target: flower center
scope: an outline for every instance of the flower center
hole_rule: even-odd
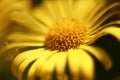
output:
[[[66,19],[63,19],[55,23],[52,27],[46,38],[46,40],[44,44],[47,48],[47,49],[54,50],[63,51],[67,51],[69,49],[73,48],[73,49],[78,47],[79,46],[84,43],[84,40],[86,36],[86,32],[87,28],[86,29],[85,25],[81,24],[80,22],[75,19],[71,18],[73,19],[69,19],[65,18]]]

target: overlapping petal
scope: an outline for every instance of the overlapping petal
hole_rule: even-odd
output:
[[[84,45],[80,46],[80,48],[88,52],[94,56],[97,58],[95,59],[98,59],[104,66],[106,70],[110,69],[112,65],[112,61],[110,57],[109,56],[106,51],[96,46],[91,46]]]
[[[57,80],[61,80],[61,79],[65,80],[69,79],[69,74],[66,73],[67,66],[68,66],[71,77],[71,79],[75,80],[78,79],[82,78],[88,80],[86,79],[92,80],[94,75],[94,62],[92,58],[89,54],[81,49],[71,50],[70,50],[67,52],[63,52],[47,51],[43,49],[34,49],[36,50],[32,50],[24,52],[17,56],[14,60],[12,66],[12,71],[17,78],[18,76],[18,79],[22,80],[23,76],[24,72],[25,74],[25,69],[27,68],[30,63],[32,63],[32,64],[29,68],[27,76],[27,80],[34,80],[36,76],[38,76],[43,80],[53,79],[53,77],[52,77],[54,70],[56,73],[55,75]]]
[[[81,49],[77,49],[79,50],[69,50],[68,53],[68,63],[69,67],[72,80],[77,80],[81,79],[88,80],[93,80],[94,76],[94,62],[92,58],[88,53]]]

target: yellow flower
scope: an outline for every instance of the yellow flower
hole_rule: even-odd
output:
[[[96,57],[103,65],[107,71],[111,67],[112,63],[112,62],[107,53],[103,49],[98,46],[92,45],[96,40],[103,36],[107,34],[109,34],[120,40],[120,28],[113,24],[120,24],[120,20],[116,20],[109,22],[103,23],[106,21],[111,17],[120,13],[120,11],[113,12],[109,13],[108,12],[120,5],[117,2],[110,5],[104,0],[51,0],[43,0],[41,4],[35,7],[28,11],[20,10],[16,10],[10,13],[10,19],[16,23],[17,23],[16,27],[21,28],[17,31],[15,31],[5,38],[7,39],[5,40],[10,42],[3,50],[3,51],[16,47],[24,48],[25,47],[39,47],[36,49],[34,49],[23,52],[16,56],[13,61],[12,66],[12,71],[15,76],[20,80],[22,80],[26,73],[27,79],[28,80],[35,80],[36,76],[37,76],[42,80],[50,80],[54,78],[54,79],[59,80],[77,80],[81,79],[86,80],[93,80],[95,75],[95,65],[94,60],[92,56]]]

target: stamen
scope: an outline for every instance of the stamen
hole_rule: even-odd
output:
[[[75,19],[71,18],[73,19],[65,19],[67,18],[63,19],[55,23],[52,27],[49,33],[46,38],[46,40],[44,44],[47,48],[47,49],[54,50],[63,51],[67,51],[69,49],[73,48],[73,49],[78,47],[79,46],[84,43],[84,40],[86,36],[87,27],[86,29],[85,25],[81,24],[80,22]]]

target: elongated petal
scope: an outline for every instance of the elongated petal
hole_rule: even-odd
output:
[[[94,25],[92,24],[91,23],[92,23],[96,20],[92,18],[95,18],[97,12],[98,14],[99,10],[102,10],[100,9],[104,10],[103,7],[105,7],[106,3],[105,1],[98,0],[92,4],[90,5],[94,5],[93,6],[90,11],[86,16],[87,22],[91,22],[90,23],[91,25],[89,26]],[[99,12],[102,13],[104,14],[104,11],[101,11],[103,12]]]
[[[110,69],[112,65],[112,62],[108,54],[102,49],[96,46],[91,46],[84,45],[80,46],[80,48],[89,52],[94,56],[102,63],[106,70]]]
[[[93,25],[98,23],[96,23],[96,22],[102,19],[99,18],[105,18],[103,17],[102,17],[106,12],[118,6],[120,4],[118,3],[113,3],[112,5],[106,6],[104,5],[99,9],[100,11],[96,13],[93,17],[89,18],[91,19],[90,23],[91,21],[91,27],[95,26]],[[111,13],[112,13],[112,12],[111,11]],[[109,13],[109,15],[110,15],[110,14]]]
[[[39,58],[32,66],[29,71],[28,76],[28,80],[31,80],[35,77],[33,76],[36,70],[36,68],[38,68],[40,69],[36,71],[40,71],[41,75],[42,76],[38,76],[40,77],[44,80],[46,80],[48,78],[52,78],[52,73],[54,70],[55,68],[57,73],[58,79],[63,79],[64,80],[65,76],[65,71],[66,61],[66,57],[67,55],[62,52],[58,52],[60,53],[56,53],[51,56],[48,56],[48,60],[46,60],[46,61],[42,66],[41,63],[40,61],[39,60],[43,59],[43,57],[48,55],[48,53],[43,53],[46,54],[40,57]],[[50,52],[50,54],[52,53],[54,52]],[[46,56],[45,60],[47,58]],[[39,62],[40,62],[39,64],[38,62]],[[39,66],[41,65],[41,67]]]
[[[65,0],[67,1],[60,0],[56,0],[48,1],[44,0],[44,2],[43,2],[45,6],[45,7],[53,17],[56,21],[57,20],[61,18],[68,17],[70,16],[72,8],[73,1],[71,0]]]
[[[88,54],[88,53],[80,49],[76,50],[69,50],[68,55],[68,63],[70,70],[71,75],[73,79],[73,80],[77,80],[81,78],[85,79],[86,80],[92,80],[94,76],[94,63],[91,56],[89,55]]]
[[[64,76],[63,76],[65,71],[65,67],[66,65],[65,66],[66,62],[66,57],[67,53],[66,55],[63,51],[63,53],[56,53],[54,54],[50,57],[48,59],[43,66],[41,70],[42,74],[42,76],[43,80],[45,80],[51,78],[52,78],[53,71],[56,69],[56,72],[60,79],[60,77],[61,76],[61,79],[62,77],[64,80]],[[60,74],[61,74],[63,75],[61,75]]]
[[[52,51],[46,51],[42,53],[44,53],[44,55],[39,56],[39,57],[33,64],[30,68],[28,72],[27,79],[28,80],[33,80],[35,77],[35,75],[39,75],[40,78],[42,76],[42,72],[41,71],[43,66],[46,62],[49,57],[55,53],[57,52],[55,51],[50,52]]]
[[[51,14],[52,18],[55,20],[59,19],[58,18],[58,17],[62,17],[61,16],[57,10],[58,9],[57,5],[52,5],[57,3],[56,2],[56,1],[53,0],[53,1],[46,0],[48,1],[44,0],[44,5],[47,10],[48,10],[49,14]],[[58,15],[59,15],[60,16],[58,16]]]
[[[44,47],[44,43],[42,42],[13,42],[15,43],[8,44],[2,48],[1,47],[0,54],[1,56],[4,52],[13,48],[17,48],[20,47],[18,48],[29,47]]]
[[[26,53],[29,53],[29,57],[27,58],[23,61],[22,61],[18,67],[18,72],[17,70],[18,74],[17,72],[18,76],[18,79],[21,80],[22,80],[23,76],[25,70],[29,64],[37,59],[42,55],[45,54],[45,51],[41,51],[40,49],[37,49],[29,52],[27,51]],[[24,53],[20,53],[23,54],[24,54]]]
[[[120,20],[112,21],[96,29],[94,28],[95,30],[93,30],[93,31],[92,30],[90,31],[89,35],[93,35],[93,34],[99,33],[99,31],[101,31],[101,30],[113,25],[119,25],[120,24]],[[91,31],[92,31],[92,32]]]
[[[31,15],[24,11],[18,12],[20,11],[13,11],[15,12],[11,12],[10,17],[11,15],[11,20],[16,22],[21,25],[26,27],[28,29],[34,32],[34,33],[41,34],[45,34],[43,35],[47,34],[48,30],[48,28],[43,24],[38,21],[32,16]]]
[[[88,14],[96,4],[96,1],[92,0],[75,0],[73,6],[72,12],[70,13],[72,13],[72,17],[74,17],[80,20],[81,22],[83,20],[84,21],[88,19],[85,19]],[[88,10],[88,8],[89,8],[89,9]],[[88,15],[88,17],[89,17],[89,16]]]
[[[56,63],[55,67],[56,65],[55,69],[57,77],[58,80],[66,80],[67,76],[65,73],[66,63],[67,65],[66,61],[67,63],[67,53],[65,52],[60,52],[56,54],[56,59],[57,57],[56,62]]]
[[[19,66],[22,62],[24,62],[25,59],[29,58],[29,56],[31,56],[35,54],[39,53],[39,51],[43,51],[43,49],[38,49],[36,50],[32,50],[24,52],[20,54],[13,60],[12,65],[12,70],[13,74],[17,77],[18,75],[17,71]]]
[[[103,23],[108,19],[114,15],[116,15],[120,14],[120,11],[115,11],[110,14],[108,14],[104,16],[97,21],[96,20],[96,24],[92,26],[94,27],[90,30],[93,31],[94,31],[98,29],[102,23]]]
[[[45,40],[45,36],[41,35],[42,36],[33,34],[27,34],[15,32],[16,33],[13,33],[7,36],[6,39],[7,41],[11,41],[15,42],[13,41],[20,42],[44,42]]]
[[[32,14],[39,22],[44,24],[45,26],[45,27],[49,28],[50,27],[54,24],[55,20],[51,17],[53,16],[51,15],[50,14],[47,10],[48,9],[44,9],[46,8],[42,5],[40,5],[40,6],[33,10],[32,13]]]
[[[60,0],[56,0],[58,5],[58,7],[60,11],[61,16],[62,18],[65,17],[69,17],[71,13],[72,6],[73,2],[72,0],[68,0],[64,1]]]
[[[86,40],[87,45],[88,44],[91,44],[95,42],[96,40],[105,35],[109,34],[113,36],[117,39],[118,39],[119,42],[120,40],[120,28],[115,26],[108,26],[107,28],[103,29],[97,33],[91,36],[90,35],[88,40]]]
[[[101,33],[105,32],[103,33],[108,34],[109,34],[113,36],[118,39],[119,42],[120,40],[120,28],[118,27],[113,26],[109,27],[100,32]]]

